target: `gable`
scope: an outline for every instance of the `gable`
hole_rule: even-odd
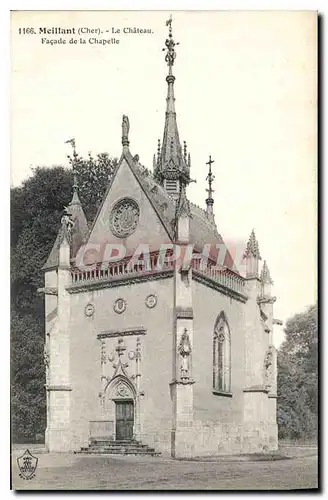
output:
[[[122,244],[126,247],[126,256],[132,255],[139,244],[148,244],[151,251],[156,251],[160,248],[161,244],[171,242],[171,239],[165,226],[150,201],[136,175],[128,163],[125,157],[123,156],[97,215],[88,239],[88,243],[92,245],[97,245],[102,249],[108,244]],[[122,232],[122,237],[118,236],[113,229],[113,224],[112,213],[114,207],[117,212],[117,207],[123,204],[125,199],[138,213],[138,222],[134,231],[130,235],[126,236]],[[101,257],[98,262],[102,260]]]

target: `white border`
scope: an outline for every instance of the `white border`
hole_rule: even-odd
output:
[[[10,233],[9,211],[10,157],[9,149],[10,145],[9,107],[10,97],[10,49],[9,45],[10,25],[10,10],[173,10],[300,10],[318,10],[323,16],[327,11],[328,2],[324,0],[317,1],[305,0],[296,2],[292,0],[281,0],[277,1],[257,0],[250,1],[236,0],[208,0],[198,1],[192,0],[142,1],[134,2],[130,0],[102,1],[81,0],[77,1],[69,0],[48,0],[45,4],[44,0],[14,0],[10,2],[3,0],[0,7],[1,19],[1,53],[2,65],[1,91],[2,98],[1,117],[3,124],[1,136],[2,142],[2,177],[0,198],[1,202],[1,226],[3,234],[1,250],[1,260],[4,271],[1,276],[5,279],[6,285],[1,287],[1,312],[2,324],[1,335],[2,359],[0,364],[1,368],[1,395],[3,404],[10,400],[9,383],[9,354],[10,350],[9,335],[10,323],[9,310],[10,306],[9,295],[9,286],[10,281],[9,266],[10,251],[9,247]],[[9,466],[9,403],[6,411],[0,413],[0,420],[2,433],[1,477],[0,488],[1,498],[8,498],[11,494],[9,490],[10,471]],[[326,190],[328,177],[326,172],[324,184],[322,188],[322,204],[324,200],[323,194]],[[327,44],[322,32],[323,43],[322,52],[327,55]],[[322,144],[327,143],[327,130],[322,130]],[[326,268],[323,286],[327,283],[326,279],[328,272]],[[321,356],[322,370],[324,365],[324,352]],[[325,82],[324,68],[322,66],[322,78]],[[324,120],[326,107],[321,110]],[[325,206],[322,214],[327,216]],[[327,236],[326,232],[323,243],[325,245]],[[221,498],[229,496],[219,493]],[[327,350],[327,341],[323,344]],[[276,493],[280,497],[285,493]],[[323,303],[323,310],[328,312]],[[321,164],[322,172],[325,166]],[[327,431],[322,436],[327,436]],[[327,385],[323,383],[323,387]]]

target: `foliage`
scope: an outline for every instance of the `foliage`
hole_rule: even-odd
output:
[[[45,370],[43,362],[43,350],[45,334],[44,327],[44,297],[37,293],[37,289],[43,286],[44,279],[42,269],[55,241],[64,207],[68,205],[72,197],[73,174],[72,169],[66,169],[60,166],[54,166],[50,168],[38,167],[33,170],[33,175],[20,186],[11,189],[11,386],[12,436],[14,440],[34,439],[36,435],[44,433],[45,427]],[[94,160],[90,154],[87,160],[78,155],[73,158],[79,189],[80,197],[89,223],[95,214],[100,200],[103,196],[117,161],[112,159],[106,154],[100,154]]]
[[[318,350],[317,318],[318,314],[317,304],[309,307],[305,313],[297,314],[287,322],[285,330],[285,339],[278,352],[278,394],[277,417],[279,429],[279,437],[292,439],[301,438],[313,438],[317,435],[318,400],[318,372],[317,368]]]
[[[80,191],[80,198],[87,220],[93,220],[105,193],[105,190],[116,166],[117,166],[117,159],[111,159],[107,153],[98,154],[95,159],[90,152],[87,159],[86,159],[74,152],[73,156],[68,156],[70,164],[71,164],[75,173]]]

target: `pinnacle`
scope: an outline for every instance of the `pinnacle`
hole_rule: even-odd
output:
[[[260,278],[262,281],[263,282],[273,284],[273,280],[272,280],[268,266],[266,260],[264,260],[263,265],[260,276]]]
[[[244,256],[247,257],[252,256],[258,259],[258,260],[262,260],[261,259],[258,242],[256,238],[254,229],[253,229],[247,244]]]

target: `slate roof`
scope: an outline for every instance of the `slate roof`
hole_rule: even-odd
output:
[[[160,219],[165,227],[170,238],[174,242],[174,222],[176,210],[176,202],[167,192],[164,187],[157,183],[151,172],[134,159],[129,151],[125,151],[122,156],[105,194],[104,200],[110,190],[112,183],[122,161],[124,157]],[[205,244],[211,244],[210,258],[214,261],[217,261],[218,253],[223,251],[225,255],[223,260],[220,256],[220,263],[226,267],[238,273],[230,253],[227,249],[223,239],[217,229],[214,218],[208,216],[207,212],[203,209],[191,202],[190,203],[190,210],[191,214],[190,223],[190,243],[194,245],[194,250],[201,252]],[[89,230],[88,225],[77,191],[74,191],[72,200],[68,207],[75,225],[72,230],[71,247],[71,257],[74,258],[80,246],[87,241],[92,229]],[[63,231],[61,226],[58,232],[56,239],[48,258],[42,270],[45,270],[59,266],[59,247],[63,237]],[[101,208],[101,204],[92,225],[94,225]],[[219,250],[214,246],[220,245]]]
[[[190,209],[191,213],[190,224],[190,243],[195,245],[194,249],[201,252],[205,244],[211,244],[211,248],[210,257],[216,262],[219,251],[225,251],[225,256],[222,264],[226,267],[238,273],[237,269],[221,235],[219,233],[215,223],[214,218],[208,216],[207,212],[198,206],[190,202]],[[133,161],[133,156],[129,153],[125,153],[124,155],[131,169],[139,181],[149,199],[165,226],[172,240],[174,240],[174,222],[176,206],[175,201],[167,192],[164,188],[156,182],[151,172],[149,171],[138,162]],[[219,249],[215,248],[216,243],[220,245]]]

